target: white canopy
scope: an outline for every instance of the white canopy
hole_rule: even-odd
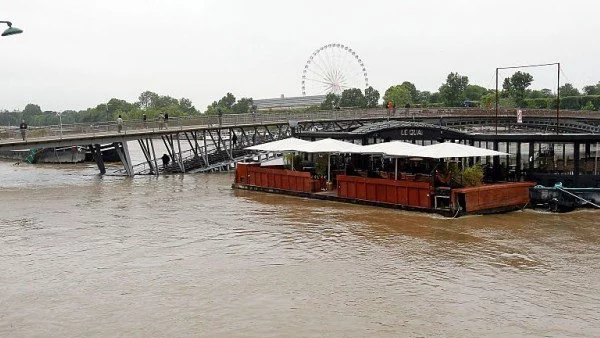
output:
[[[510,154],[502,152],[457,143],[445,142],[422,147],[420,154],[414,156],[430,158],[473,157],[498,156],[505,156]]]
[[[343,153],[360,152],[363,146],[347,142],[341,141],[334,139],[328,138],[317,141],[311,142],[302,149],[297,150],[300,151],[310,153]]]
[[[379,143],[368,145],[358,149],[355,153],[368,154],[381,154],[392,157],[410,157],[419,156],[422,151],[423,147],[419,145],[414,144],[400,141],[393,141],[391,142]]]
[[[292,137],[288,138],[275,141],[244,148],[249,150],[264,151],[282,152],[291,151],[303,151],[302,149],[308,145],[312,144],[312,142],[307,141],[297,138]]]
[[[272,159],[261,163],[260,165],[263,166],[281,166],[285,165],[285,162],[283,157],[277,157],[279,158]]]

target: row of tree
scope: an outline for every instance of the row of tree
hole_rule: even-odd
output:
[[[162,95],[149,91],[145,91],[139,95],[138,101],[131,103],[121,99],[112,98],[108,102],[100,104],[95,107],[79,111],[69,110],[61,112],[47,111],[43,111],[39,105],[35,104],[27,104],[23,110],[11,112],[7,111],[0,112],[0,125],[18,125],[23,118],[31,125],[57,125],[61,120],[63,124],[80,123],[94,123],[108,121],[114,121],[120,115],[125,119],[136,119],[141,120],[145,113],[148,120],[156,118],[161,114],[167,113],[171,116],[178,116],[195,115],[199,114],[198,110],[193,106],[192,101],[186,98],[176,99],[167,95]]]
[[[419,91],[413,83],[407,81],[388,87],[383,96],[383,107],[387,106],[390,101],[394,107],[454,107],[470,106],[491,107],[495,104],[496,94],[495,90],[471,84],[468,77],[454,72],[447,75],[445,82],[440,86],[437,92]],[[200,113],[187,98],[176,99],[167,95],[162,95],[149,91],[145,91],[139,95],[138,101],[131,103],[121,99],[114,98],[93,108],[79,111],[69,110],[61,112],[62,123],[93,123],[105,121],[113,121],[120,115],[125,119],[141,119],[144,114],[150,119],[156,118],[161,114],[168,113],[170,117],[196,115]],[[548,109],[557,107],[558,101],[555,93],[549,89],[533,90],[529,88],[534,79],[530,74],[518,71],[504,81],[499,96],[499,106],[509,108],[515,107]],[[371,86],[362,91],[356,88],[345,89],[340,95],[328,93],[320,106],[310,107],[306,110],[331,109],[342,107],[374,108],[380,105],[380,93]],[[580,91],[569,83],[560,86],[560,109],[569,109],[600,110],[600,81],[596,84],[586,86]],[[18,125],[23,118],[31,125],[50,125],[59,123],[59,117],[56,111],[43,111],[37,104],[29,104],[21,111],[0,111],[0,125]],[[252,98],[242,98],[238,100],[231,92],[209,105],[203,114],[240,114],[257,111]]]
[[[468,77],[455,73],[450,73],[437,92],[419,91],[413,83],[406,81],[401,84],[389,87],[384,94],[383,103],[384,108],[390,102],[396,107],[403,107],[407,105],[422,107],[460,107],[467,106],[490,107],[495,105],[496,95],[495,89],[487,89],[481,86],[470,84]],[[556,93],[549,89],[533,90],[529,88],[533,81],[533,75],[519,71],[504,80],[502,87],[498,94],[499,100],[499,106],[507,108],[556,108],[558,101]],[[585,86],[581,92],[570,83],[566,83],[559,88],[560,94],[560,109],[569,109],[600,110],[600,81],[596,84]]]

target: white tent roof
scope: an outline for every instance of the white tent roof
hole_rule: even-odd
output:
[[[264,166],[272,166],[285,165],[285,162],[283,157],[279,157],[268,161],[263,162],[259,165]]]
[[[311,142],[305,147],[299,151],[311,153],[343,153],[358,152],[362,149],[361,145],[351,143],[337,140],[329,138],[317,141]]]
[[[304,151],[300,150],[307,145],[312,144],[312,142],[307,141],[297,138],[292,137],[288,138],[275,141],[244,148],[249,150],[264,151],[274,151],[278,152],[291,151]]]
[[[420,154],[415,156],[430,158],[440,158],[463,157],[474,157],[497,156],[501,156],[510,155],[510,154],[502,152],[460,144],[458,143],[444,142],[446,143],[439,143],[422,147]]]
[[[369,154],[381,154],[393,157],[409,157],[418,156],[422,151],[423,147],[419,145],[414,144],[400,141],[394,141],[390,142],[379,143],[368,145],[361,148],[357,149],[356,153]]]

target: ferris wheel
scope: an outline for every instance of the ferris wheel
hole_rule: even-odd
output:
[[[364,89],[368,87],[368,76],[366,68],[361,59],[355,51],[345,45],[337,43],[332,43],[321,47],[312,53],[305,65],[302,75],[302,92],[303,96],[310,95],[321,95],[331,93],[339,95],[346,89],[355,88]]]

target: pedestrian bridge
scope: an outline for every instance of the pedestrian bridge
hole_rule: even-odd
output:
[[[374,123],[392,120],[437,125],[456,130],[467,130],[475,128],[497,130],[501,133],[514,132],[515,128],[536,130],[553,133],[600,133],[600,116],[595,112],[563,111],[557,120],[556,111],[544,110],[524,110],[522,123],[517,123],[515,110],[501,110],[496,118],[495,111],[472,108],[446,109],[413,109],[398,111],[394,114],[382,108],[307,112],[298,112],[224,115],[220,118],[214,115],[182,118],[171,118],[167,126],[157,121],[125,121],[122,132],[118,132],[116,123],[82,124],[35,127],[31,125],[27,132],[27,141],[22,140],[18,128],[0,128],[0,151],[40,148],[82,146],[92,152],[101,174],[106,172],[100,149],[109,145],[117,150],[123,166],[122,173],[131,176],[138,174],[158,174],[166,172],[200,172],[226,169],[253,156],[244,150],[245,147],[287,137],[296,132],[349,132],[359,128],[363,129]],[[145,156],[145,162],[138,164],[132,164],[127,145],[129,141],[138,142]],[[172,161],[168,166],[160,166],[154,148],[154,141],[163,142]]]

